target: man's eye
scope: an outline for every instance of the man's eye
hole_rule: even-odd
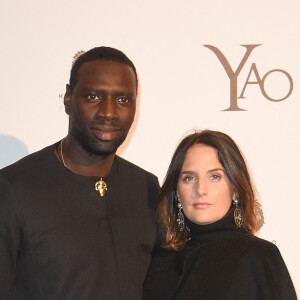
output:
[[[92,102],[99,101],[100,99],[100,97],[94,94],[91,94],[87,96],[87,99]]]
[[[131,102],[131,99],[127,97],[123,96],[125,97],[122,97],[118,98],[118,103],[123,104]]]

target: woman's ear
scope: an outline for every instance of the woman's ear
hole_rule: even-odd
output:
[[[239,198],[239,196],[237,192],[235,191],[233,191],[232,198],[234,200]]]

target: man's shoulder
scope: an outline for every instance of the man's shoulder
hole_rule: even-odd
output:
[[[121,156],[116,156],[116,159],[118,163],[120,168],[126,171],[135,173],[144,174],[156,180],[157,180],[157,177],[155,175],[148,171],[125,159],[120,157]]]
[[[38,151],[28,155],[16,162],[0,170],[0,177],[3,177],[8,179],[11,178],[21,176],[30,176],[30,174],[36,170],[40,170],[43,166],[43,165],[47,164],[53,159],[52,155],[54,145],[50,145]]]

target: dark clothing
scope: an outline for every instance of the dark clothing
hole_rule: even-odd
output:
[[[156,232],[155,217],[155,201],[159,188],[157,178],[153,175],[130,163],[116,156],[109,176],[105,178],[108,188],[105,196],[101,198],[95,188],[95,182],[100,178],[77,175],[68,170],[58,161],[53,152],[54,146],[49,146],[0,171],[0,299],[28,299],[32,300],[59,299],[92,299],[141,299],[142,286],[150,261],[152,249],[154,245]]]
[[[187,220],[187,224],[191,231],[191,239],[182,251],[171,251],[158,247],[154,249],[152,259],[144,285],[143,300],[185,299],[210,300],[256,300],[260,299],[267,300],[292,300],[297,299],[293,285],[287,269],[278,249],[274,244],[249,234],[246,230],[237,227],[234,222],[232,212],[214,224],[204,225],[197,225]]]

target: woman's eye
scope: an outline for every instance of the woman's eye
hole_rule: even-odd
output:
[[[185,182],[188,182],[196,180],[195,179],[195,177],[191,176],[185,176],[181,179]]]
[[[220,181],[221,177],[222,176],[214,174],[210,176],[210,178],[213,182],[217,182]]]

